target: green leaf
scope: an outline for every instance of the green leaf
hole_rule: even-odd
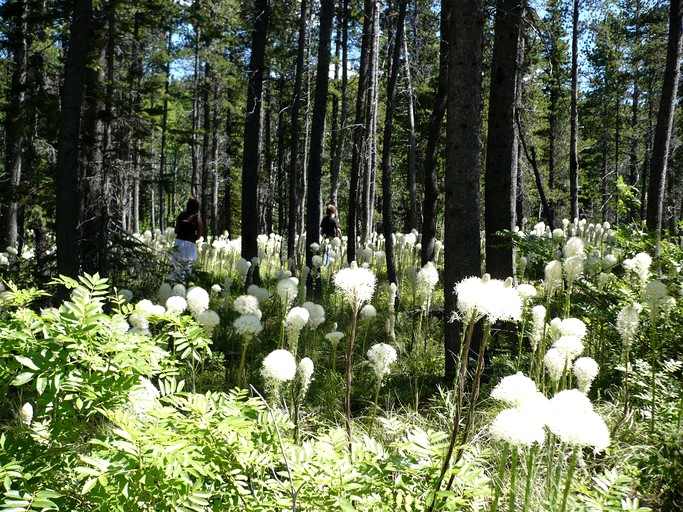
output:
[[[30,381],[34,376],[35,374],[32,372],[25,372],[21,373],[13,380],[11,384],[18,387],[23,385]]]
[[[356,510],[353,506],[349,501],[342,497],[340,497],[339,500],[339,504],[342,509],[343,510],[349,512],[356,512]]]
[[[89,478],[85,483],[81,491],[81,494],[85,495],[86,494],[92,489],[97,482],[97,478]]]
[[[47,386],[47,379],[43,374],[36,379],[36,388],[39,395],[43,394]]]
[[[25,356],[18,355],[14,355],[15,359],[23,365],[33,370],[38,371],[39,369],[31,359]]]

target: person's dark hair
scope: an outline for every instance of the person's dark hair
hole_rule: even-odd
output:
[[[200,207],[200,203],[198,199],[194,197],[190,197],[188,200],[186,208],[186,212],[191,215],[192,214],[194,214],[199,213]]]
[[[328,216],[329,215],[334,215],[336,212],[336,208],[334,205],[330,204],[329,206],[328,204],[326,211]]]

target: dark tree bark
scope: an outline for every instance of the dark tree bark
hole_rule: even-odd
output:
[[[257,239],[258,233],[258,175],[260,159],[260,142],[262,111],[263,85],[265,65],[265,56],[269,23],[270,11],[268,0],[254,0],[254,25],[249,66],[249,75],[244,136],[243,168],[242,175],[242,257],[249,261],[258,255]],[[254,268],[252,273],[253,279],[258,280],[258,269]]]
[[[11,81],[8,93],[8,102],[5,120],[5,146],[4,171],[0,176],[3,191],[0,195],[0,247],[4,248],[8,246],[16,248],[18,244],[18,229],[19,211],[18,190],[22,180],[23,160],[23,154],[27,132],[26,128],[28,123],[25,114],[26,92],[28,68],[28,0],[20,0],[15,3],[12,27],[8,34],[7,48],[12,52],[12,65],[13,69]]]
[[[449,39],[451,13],[450,15],[451,4],[450,0],[441,0],[441,9],[440,32],[442,36],[440,43],[440,58],[439,77],[434,107],[430,118],[429,131],[423,168],[424,176],[424,197],[422,231],[422,244],[421,259],[422,265],[434,260],[434,247],[436,239],[436,232],[438,189],[437,165],[443,120],[446,111],[448,87]]]
[[[290,171],[289,176],[289,211],[287,239],[287,255],[291,262],[291,270],[295,270],[295,239],[297,231],[298,193],[299,177],[301,166],[299,155],[300,123],[300,111],[306,38],[309,5],[307,0],[302,0],[299,24],[297,55],[295,74],[295,79],[291,112]]]
[[[218,221],[218,191],[219,179],[218,175],[219,161],[219,138],[220,110],[221,84],[217,79],[213,86],[213,103],[211,129],[211,149],[210,147],[211,160],[210,164],[211,168],[211,202],[210,215],[211,235],[215,237],[219,236]]]
[[[80,124],[86,66],[92,31],[92,0],[75,0],[73,10],[61,98],[60,130],[58,142],[58,152],[56,168],[56,195],[57,199],[56,218],[57,268],[59,274],[75,278],[79,268],[78,244],[78,182]]]
[[[347,224],[347,261],[350,263],[356,259],[356,246],[358,215],[359,189],[359,182],[361,175],[361,168],[368,155],[366,132],[368,128],[366,121],[367,92],[370,86],[371,69],[370,65],[373,37],[372,31],[374,10],[375,4],[374,0],[364,0],[364,17],[360,64],[358,78],[358,89],[356,101],[355,122],[353,130],[353,142],[349,197],[349,206]]]
[[[349,8],[349,0],[343,0],[341,8],[341,14],[338,18],[338,34],[341,34],[341,41],[337,40],[337,50],[341,45],[341,67],[342,81],[340,94],[341,100],[339,127],[336,148],[332,161],[330,176],[330,203],[336,206],[338,203],[338,198],[339,178],[344,151],[347,130],[348,110],[348,30]]]
[[[511,244],[496,234],[503,230],[512,230],[516,221],[516,201],[518,138],[515,121],[516,117],[518,80],[518,58],[522,45],[521,30],[524,7],[522,0],[498,0],[496,9],[495,20],[491,83],[489,95],[488,129],[485,186],[485,224],[486,270],[494,278],[503,279],[513,275],[513,250]]]
[[[321,207],[320,200],[321,196],[322,166],[324,143],[325,121],[329,80],[329,70],[331,58],[331,39],[334,17],[335,0],[321,0],[320,23],[320,28],[314,101],[311,131],[311,144],[308,168],[307,211],[306,234],[306,264],[309,268],[313,268],[312,259],[313,253],[309,245],[320,240],[320,229]],[[314,287],[321,298],[321,286],[319,281]]]
[[[404,57],[404,63],[407,103],[407,119],[408,141],[407,170],[407,180],[409,200],[409,206],[406,217],[406,224],[404,230],[406,233],[418,228],[417,189],[416,135],[415,128],[415,120],[414,97],[410,67],[408,50],[406,37],[402,37],[401,50]],[[397,39],[395,44],[399,44]]]
[[[388,278],[391,283],[398,285],[394,258],[392,200],[392,194],[391,177],[392,173],[391,154],[391,141],[393,129],[393,116],[401,54],[403,50],[404,27],[407,7],[407,0],[400,0],[398,16],[396,23],[396,29],[391,68],[387,90],[386,112],[384,124],[382,158],[381,164],[382,172],[382,203],[383,229],[385,240],[386,261]]]
[[[166,215],[165,210],[166,188],[167,141],[168,123],[169,95],[171,76],[171,67],[172,37],[173,31],[169,28],[167,45],[168,59],[165,65],[165,73],[164,94],[162,112],[161,135],[159,173],[158,193],[159,195],[158,201],[159,207],[159,227],[163,232],[166,226],[165,219]]]
[[[203,220],[203,234],[206,238],[209,229],[210,219],[208,214],[210,210],[210,205],[209,201],[211,188],[210,187],[210,179],[211,155],[210,148],[211,126],[211,84],[214,79],[210,63],[204,62],[204,78],[202,86],[203,120],[201,171],[200,197],[201,201],[201,213]]]
[[[225,183],[224,190],[224,229],[228,232],[230,236],[235,236],[232,232],[232,168],[233,146],[233,117],[231,101],[232,94],[229,88],[227,95],[228,105],[226,109],[225,132],[225,165],[223,174]]]
[[[666,64],[659,107],[650,163],[650,177],[648,191],[646,225],[652,231],[659,232],[662,228],[662,221],[665,185],[665,179],[670,148],[671,137],[680,71],[683,39],[683,6],[681,0],[671,0],[670,6],[669,29]]]
[[[571,71],[572,76],[571,91],[570,120],[570,164],[569,168],[570,190],[570,212],[572,220],[578,218],[579,214],[579,203],[578,199],[579,191],[579,172],[578,149],[578,47],[579,29],[578,25],[579,21],[579,0],[573,0],[572,58]]]
[[[278,97],[280,98],[278,108],[277,135],[277,183],[278,205],[278,227],[277,232],[281,235],[285,234],[286,204],[286,190],[285,147],[285,109],[283,100],[285,87],[285,76],[281,74],[278,83]]]
[[[445,200],[445,242],[446,246],[444,272],[445,318],[449,318],[456,310],[456,298],[453,292],[455,284],[464,278],[481,275],[480,228],[479,216],[480,206],[479,198],[482,75],[484,14],[483,5],[479,0],[465,0],[451,3],[451,23],[449,33],[449,51],[448,112],[446,146]],[[457,324],[445,322],[445,377],[451,381],[456,375],[455,362],[460,350],[460,337]]]

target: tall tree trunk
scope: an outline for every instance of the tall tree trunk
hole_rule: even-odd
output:
[[[650,177],[648,189],[647,211],[646,224],[648,229],[657,232],[662,230],[662,222],[665,182],[671,137],[680,71],[683,37],[683,13],[682,0],[670,0],[669,32],[666,64],[663,83],[650,163]]]
[[[297,232],[298,196],[297,192],[300,179],[301,161],[299,155],[300,123],[300,111],[305,51],[308,14],[309,7],[308,0],[302,0],[299,24],[298,43],[292,106],[291,111],[291,125],[289,191],[289,213],[287,239],[287,255],[291,262],[291,270],[295,269],[295,240]]]
[[[488,129],[485,183],[485,224],[486,270],[494,278],[503,279],[513,275],[513,246],[497,233],[503,230],[512,230],[515,224],[516,202],[518,139],[516,127],[516,115],[518,87],[518,62],[522,44],[521,30],[524,8],[522,0],[498,0],[496,6],[491,84],[489,94]]]
[[[366,132],[369,128],[366,124],[365,116],[367,101],[367,95],[370,84],[370,65],[373,37],[372,33],[374,0],[364,0],[363,30],[359,71],[358,72],[358,88],[356,101],[355,122],[353,129],[353,138],[352,159],[349,194],[349,206],[347,224],[347,259],[349,263],[356,259],[356,246],[358,215],[359,187],[362,166],[368,157],[368,153]]]
[[[404,28],[407,6],[407,0],[400,0],[398,16],[396,23],[396,29],[391,68],[387,90],[386,110],[383,134],[383,142],[381,166],[382,170],[382,205],[383,227],[385,242],[387,273],[390,282],[398,285],[394,256],[392,202],[392,194],[391,177],[392,173],[391,154],[391,143],[393,127],[393,118],[401,54],[404,50]]]
[[[483,4],[478,0],[463,0],[451,3],[451,21],[449,33],[450,50],[449,55],[448,108],[446,148],[445,201],[445,245],[448,249],[445,253],[444,277],[445,301],[445,318],[450,318],[456,311],[456,297],[453,292],[456,283],[466,277],[481,275],[480,229],[479,214],[480,151],[483,42],[484,18]],[[460,352],[460,337],[457,324],[446,322],[445,327],[445,377],[453,380],[456,372],[455,362]]]
[[[214,79],[210,64],[207,62],[204,63],[204,77],[202,90],[203,102],[203,122],[201,170],[201,206],[202,216],[204,220],[203,227],[203,234],[206,238],[210,222],[208,213],[210,210],[209,200],[210,196],[210,174],[211,156],[210,147],[211,125],[211,96],[210,92],[211,84]]]
[[[341,35],[341,43],[336,43],[341,45],[341,67],[342,81],[340,94],[341,96],[341,107],[339,127],[336,150],[332,161],[331,172],[330,201],[334,206],[338,205],[338,198],[339,178],[344,151],[347,130],[348,110],[348,30],[349,8],[349,0],[343,0],[340,11],[342,11],[338,18],[338,31]]]
[[[363,208],[361,234],[361,242],[365,242],[368,236],[373,230],[377,160],[377,104],[379,89],[378,77],[379,63],[379,25],[380,7],[379,0],[375,0],[373,11],[372,37],[370,65],[370,82],[368,92],[368,100],[366,104],[366,124],[368,128],[365,134],[367,138],[368,157],[365,162]]]
[[[311,243],[320,241],[320,229],[321,207],[320,203],[321,191],[322,165],[324,146],[325,121],[329,80],[329,70],[331,58],[331,37],[333,28],[335,0],[321,0],[320,23],[320,28],[314,101],[312,123],[310,158],[308,168],[307,214],[306,231],[306,264],[309,268],[313,268],[312,259],[313,253],[310,247]],[[319,273],[318,282],[315,286],[318,296],[322,298]]]
[[[15,14],[8,36],[7,47],[12,53],[13,61],[12,65],[13,69],[8,98],[8,103],[5,120],[5,166],[4,171],[0,176],[0,181],[3,185],[3,191],[0,195],[0,249],[9,246],[16,248],[18,244],[18,220],[19,212],[18,189],[22,181],[23,155],[26,137],[27,120],[25,116],[26,91],[28,67],[28,0],[18,0],[14,6]]]
[[[402,52],[404,60],[404,69],[406,86],[407,108],[408,152],[407,159],[407,180],[409,200],[409,206],[406,217],[406,223],[404,227],[405,232],[418,228],[417,195],[416,175],[417,171],[415,119],[414,94],[407,42],[405,35],[405,29],[401,28],[404,34],[402,38]]]
[[[571,90],[570,121],[570,166],[569,170],[570,186],[570,212],[572,220],[578,218],[579,214],[579,203],[578,199],[579,191],[579,172],[578,149],[578,60],[579,18],[579,0],[573,0],[572,33],[572,58],[571,71],[572,75]]]
[[[219,131],[221,86],[220,82],[216,79],[213,88],[213,106],[211,128],[211,160],[210,164],[211,168],[211,203],[210,214],[211,235],[215,237],[219,236],[218,221],[218,198],[219,178],[218,174],[219,160]]]
[[[247,96],[246,115],[244,130],[244,141],[242,183],[242,257],[249,261],[258,255],[257,239],[258,233],[258,175],[260,160],[260,140],[262,112],[263,85],[265,66],[265,57],[269,24],[270,10],[267,0],[254,0],[254,28],[252,34],[251,54],[249,64],[249,76]],[[258,269],[254,268],[252,275],[254,280],[258,281]]]
[[[199,27],[195,26],[194,53],[193,80],[192,124],[191,141],[191,158],[192,170],[190,194],[195,197],[200,196],[200,182],[199,173],[200,163],[199,142],[198,137],[200,117],[200,57],[199,55],[201,31]]]
[[[285,155],[285,109],[283,100],[285,87],[285,76],[281,73],[278,83],[278,91],[279,103],[278,108],[277,145],[277,183],[278,205],[278,226],[277,233],[281,235],[285,234],[286,204],[286,194],[285,190],[286,182]]]
[[[79,269],[78,244],[78,185],[80,122],[87,60],[92,33],[92,0],[74,0],[73,11],[64,74],[64,80],[61,97],[60,127],[56,168],[56,195],[57,199],[56,216],[57,273],[75,278]]]
[[[169,28],[167,46],[168,60],[165,65],[165,74],[164,95],[162,111],[161,137],[159,171],[159,185],[158,190],[159,196],[158,200],[159,208],[159,228],[163,232],[166,226],[165,217],[166,219],[165,205],[166,193],[166,174],[167,152],[168,111],[169,109],[169,96],[171,76],[171,65],[172,37],[173,31]]]
[[[424,197],[422,231],[422,246],[421,261],[423,265],[434,259],[434,247],[436,240],[436,232],[438,189],[437,166],[443,119],[446,111],[449,75],[448,71],[449,57],[449,40],[452,2],[448,0],[441,0],[440,35],[441,33],[439,75],[435,101],[432,113],[430,118],[429,131],[423,167],[424,179]]]
[[[225,143],[225,156],[224,179],[225,186],[224,189],[224,229],[228,232],[229,236],[235,236],[232,232],[232,170],[233,144],[233,116],[231,100],[232,96],[231,89],[227,90],[227,100],[228,104],[226,109],[225,132],[226,136]]]

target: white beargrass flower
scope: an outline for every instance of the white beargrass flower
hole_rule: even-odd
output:
[[[537,305],[532,308],[532,329],[530,339],[533,350],[535,351],[539,343],[542,339],[544,335],[545,329],[546,308],[542,305]]]
[[[298,288],[299,280],[294,277],[288,277],[279,281],[276,286],[277,293],[285,307],[285,311],[289,308],[296,298],[298,294]]]
[[[552,238],[555,240],[559,240],[557,241],[564,239],[565,235],[564,231],[563,230],[559,228],[555,228],[552,232]]]
[[[581,357],[574,362],[572,371],[577,380],[578,390],[585,394],[589,391],[592,383],[599,371],[599,366],[595,360],[589,357]]]
[[[235,330],[240,336],[253,337],[260,333],[263,328],[259,317],[252,315],[241,315],[233,321],[233,326]]]
[[[561,320],[555,329],[559,334],[561,336],[575,336],[581,341],[584,339],[587,333],[587,329],[585,324],[582,320],[575,318],[567,318]]]
[[[632,268],[633,272],[637,275],[640,281],[641,285],[645,284],[649,278],[652,259],[650,255],[644,252],[636,254],[632,261]]]
[[[577,389],[560,391],[550,400],[546,424],[550,431],[562,441],[573,446],[591,446],[597,452],[603,451],[610,444],[609,432],[603,419],[595,413],[589,399]]]
[[[417,272],[415,281],[417,290],[419,295],[424,298],[424,305],[426,306],[427,301],[431,296],[435,287],[439,280],[438,270],[432,261],[428,262]]]
[[[180,296],[170,296],[166,301],[166,307],[168,312],[172,314],[180,314],[184,312],[187,308],[187,303],[186,299]]]
[[[273,351],[265,357],[262,363],[261,374],[263,378],[269,386],[273,385],[278,386],[285,382],[291,381],[295,378],[297,367],[295,359],[291,352],[282,349],[278,349]]]
[[[547,295],[550,297],[554,296],[557,291],[562,287],[563,283],[563,277],[562,279],[563,271],[562,264],[559,260],[554,260],[545,265],[545,286]]]
[[[530,400],[535,398],[537,391],[535,382],[521,372],[505,377],[495,386],[491,393],[491,398],[505,403],[512,406],[519,406]]]
[[[260,311],[259,306],[259,302],[256,296],[250,295],[239,295],[235,300],[233,304],[233,309],[241,315],[248,315],[259,316]]]
[[[187,293],[186,287],[182,284],[177,284],[173,286],[172,291],[172,295],[175,296],[180,296],[184,298],[186,297],[186,293]]]
[[[570,335],[565,335],[556,340],[552,347],[559,350],[568,360],[572,361],[582,353],[585,347],[578,337]]]
[[[312,302],[304,302],[303,307],[308,311],[309,315],[308,324],[311,330],[317,329],[325,320],[325,311],[323,306]]]
[[[642,309],[641,305],[635,302],[634,304],[623,308],[617,315],[616,328],[621,338],[624,348],[629,349],[635,339],[637,333],[639,328],[639,315]]]
[[[211,290],[212,294],[217,294],[221,292],[222,290],[221,286],[218,284],[214,284],[213,286],[212,284]]]
[[[198,323],[204,327],[204,331],[209,338],[216,326],[220,324],[220,317],[214,310],[206,309],[200,313],[197,319]]]
[[[563,255],[565,259],[577,256],[584,257],[584,242],[582,238],[578,237],[571,237],[566,243],[563,249]]]
[[[349,304],[354,312],[357,313],[363,304],[371,301],[376,285],[376,278],[374,274],[371,270],[358,267],[354,260],[349,268],[342,269],[337,272],[334,277],[334,283],[336,288],[343,296]]]
[[[243,258],[241,258],[235,263],[235,268],[239,275],[245,278],[249,270],[252,265],[252,263]]]
[[[342,338],[346,335],[342,332],[336,330],[326,334],[325,337],[333,346],[334,347],[336,347]]]
[[[390,365],[394,363],[397,359],[397,352],[392,346],[384,343],[380,343],[372,346],[368,351],[367,356],[378,380],[381,381],[384,377],[386,375],[390,373]]]
[[[265,302],[271,297],[270,291],[266,288],[259,287],[258,285],[252,284],[247,289],[247,294],[256,297],[260,305]]]
[[[300,391],[301,397],[305,395],[310,385],[314,371],[314,363],[310,358],[306,357],[301,359],[297,367],[297,374],[300,384]]]
[[[313,255],[311,261],[314,268],[316,268],[316,269],[321,267],[323,263],[323,260],[321,256],[317,255]]]
[[[187,300],[188,308],[194,317],[196,318],[209,307],[209,294],[201,287],[196,286],[191,288],[187,291],[186,300]]]
[[[359,318],[362,320],[369,320],[377,316],[377,311],[375,307],[371,304],[367,304],[362,307],[359,313]]]
[[[489,431],[494,440],[516,446],[525,446],[529,447],[536,443],[542,445],[545,439],[544,423],[539,419],[538,415],[530,413],[529,411],[524,409],[513,408],[501,411],[494,420],[490,426]]]
[[[676,301],[675,298],[669,295],[664,296],[661,301],[661,306],[662,312],[665,317],[668,317],[673,309],[676,305]]]
[[[32,405],[27,401],[22,407],[19,412],[19,419],[21,424],[25,426],[30,426],[32,422],[34,414],[34,410]]]
[[[388,300],[388,309],[391,314],[395,311],[395,305],[396,297],[398,289],[397,285],[394,283],[390,283],[390,290]]]
[[[537,291],[535,287],[530,284],[525,283],[518,285],[517,290],[522,300],[525,304],[531,299],[537,295]]]
[[[150,300],[146,299],[142,299],[136,304],[135,309],[139,312],[145,313],[149,314],[155,312],[155,307],[154,305]]]
[[[149,328],[149,322],[145,313],[141,312],[134,312],[128,317],[128,321],[133,328],[144,330]]]
[[[165,304],[168,298],[173,295],[173,290],[170,284],[165,282],[160,285],[158,292],[158,299],[160,304]]]
[[[667,296],[667,289],[665,284],[658,280],[653,280],[646,285],[643,291],[643,297],[650,307],[650,315],[652,319],[656,318],[659,315],[664,298]]]
[[[289,344],[290,350],[296,354],[300,332],[307,323],[310,317],[308,310],[302,307],[293,307],[286,316],[284,322]]]
[[[481,278],[471,277],[463,280],[456,284],[455,289],[457,296],[457,305],[461,318],[466,322],[475,322],[484,317],[492,324],[498,321],[517,321],[521,320],[522,300],[517,290],[511,286],[511,280],[502,281],[497,279],[491,279],[488,273]]]
[[[288,313],[285,319],[285,325],[288,331],[295,331],[298,333],[305,326],[309,319],[309,313],[307,309],[302,307],[293,307]]]
[[[553,382],[557,383],[572,363],[563,352],[556,348],[552,348],[546,352],[543,361],[548,375]]]
[[[583,255],[575,255],[577,256],[572,256],[565,259],[563,265],[563,271],[566,276],[568,285],[570,285],[580,278],[583,274],[584,270],[584,259],[585,259]]]

